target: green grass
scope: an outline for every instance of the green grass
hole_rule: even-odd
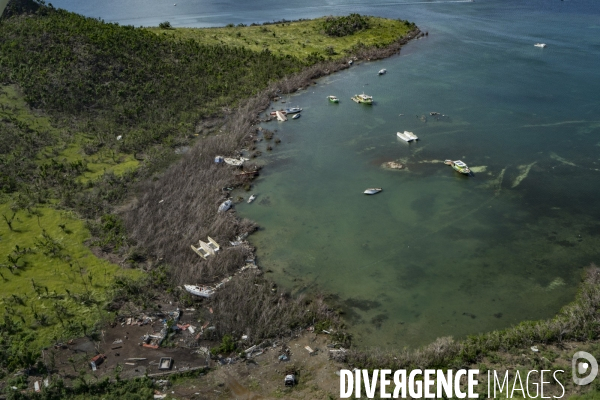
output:
[[[179,28],[166,30],[158,28],[146,28],[156,34],[168,36],[178,39],[192,39],[206,45],[226,45],[236,47],[245,47],[255,51],[261,51],[268,49],[275,54],[284,56],[289,55],[304,59],[314,53],[324,57],[343,58],[352,48],[360,43],[367,46],[385,46],[394,42],[409,32],[413,26],[403,21],[373,17],[367,17],[370,22],[371,28],[359,32],[352,35],[341,37],[331,37],[323,33],[323,23],[325,18],[318,19],[257,26],[208,28]],[[327,47],[333,48],[335,54],[331,55]]]
[[[84,222],[71,213],[46,207],[35,209],[35,215],[20,210],[13,219],[11,231],[3,218],[0,222],[0,274],[0,315],[5,314],[35,333],[34,347],[46,346],[50,341],[65,337],[70,327],[77,327],[76,331],[81,334],[81,324],[91,327],[106,314],[102,309],[109,298],[109,290],[116,274],[123,274],[134,277],[139,276],[139,272],[131,270],[125,271],[120,267],[100,258],[95,257],[84,243],[90,236]],[[13,214],[7,204],[0,204],[0,215],[5,215],[10,218]],[[15,258],[20,257],[16,263],[9,260],[9,256]],[[11,268],[11,264],[16,264],[18,268]]]

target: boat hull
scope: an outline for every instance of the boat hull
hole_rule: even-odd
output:
[[[383,190],[380,188],[368,188],[370,189],[366,189],[363,193],[369,195],[373,195],[381,192]]]

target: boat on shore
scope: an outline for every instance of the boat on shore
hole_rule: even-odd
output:
[[[370,105],[373,104],[373,97],[365,94],[364,93],[359,95],[354,95],[351,99],[357,103],[370,104]]]
[[[194,295],[206,298],[210,298],[215,292],[215,289],[209,286],[188,285],[184,285],[185,290],[190,293]]]
[[[369,195],[373,195],[378,193],[382,191],[382,188],[368,188],[362,193]]]
[[[546,46],[546,44],[544,43],[537,43],[533,45],[536,47],[543,48],[547,47]]]
[[[445,164],[450,166],[456,171],[462,174],[466,175],[470,175],[471,171],[465,163],[460,160],[453,161],[451,160],[445,160],[444,162]]]
[[[276,116],[276,113],[279,112],[283,114],[284,115],[288,114],[287,113],[285,110],[281,109],[282,110],[271,111],[270,114],[272,116]]]
[[[387,73],[387,70],[386,69],[382,69],[378,71],[378,75],[383,75]]]
[[[247,202],[248,204],[255,200],[256,199],[256,195],[254,194],[252,194],[249,198]]]
[[[327,97],[328,100],[333,103],[339,103],[339,99],[335,96],[333,95],[331,95]]]
[[[414,139],[410,137],[409,137],[404,133],[406,132],[397,132],[397,137],[406,142],[410,142]]]
[[[218,212],[224,212],[228,210],[232,207],[233,203],[230,199],[228,199],[221,204],[218,209]]]

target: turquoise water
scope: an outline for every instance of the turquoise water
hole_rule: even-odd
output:
[[[283,141],[261,159],[266,165],[255,185],[256,202],[235,207],[242,216],[255,220],[262,228],[249,239],[257,246],[260,264],[284,289],[293,293],[320,292],[327,294],[344,313],[358,342],[367,345],[417,346],[440,336],[460,336],[509,326],[522,320],[548,318],[573,299],[582,268],[598,260],[600,206],[598,202],[600,170],[600,5],[592,1],[536,1],[519,1],[390,3],[305,2],[293,8],[274,8],[272,0],[249,4],[189,1],[136,11],[136,1],[123,1],[110,7],[89,4],[85,14],[118,22],[151,25],[166,19],[176,26],[206,26],[356,12],[413,20],[430,36],[408,44],[398,57],[360,65],[318,81],[317,85],[286,99],[286,104],[304,107],[301,119],[264,124]],[[476,170],[473,177],[463,177],[440,162],[446,158],[461,159]],[[399,141],[394,134],[400,130],[411,130],[422,139],[413,145]],[[349,97],[364,92],[375,97],[374,107],[355,104]],[[395,159],[408,167],[401,171],[383,170],[381,164]],[[361,194],[367,187],[383,187],[383,192],[372,197]],[[83,6],[67,0],[54,3],[76,11]],[[334,93],[342,100],[338,105],[327,103],[326,96]],[[438,120],[428,114],[433,110],[445,115]],[[544,50],[533,46],[536,42],[548,43]],[[376,74],[382,67],[389,71],[384,77]]]

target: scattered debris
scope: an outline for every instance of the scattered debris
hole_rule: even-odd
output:
[[[103,354],[98,354],[90,360],[90,364],[93,371],[95,371],[97,367],[97,366],[101,365],[106,358],[107,357]]]
[[[228,164],[230,165],[237,166],[242,166],[245,161],[249,161],[249,159],[247,158],[241,157],[239,158],[224,158],[223,161]]]
[[[531,349],[533,352],[539,352],[539,348],[538,350],[537,346],[532,346]]]
[[[314,355],[315,353],[315,352],[311,347],[307,345],[308,346],[303,347],[309,352],[310,355]]]

